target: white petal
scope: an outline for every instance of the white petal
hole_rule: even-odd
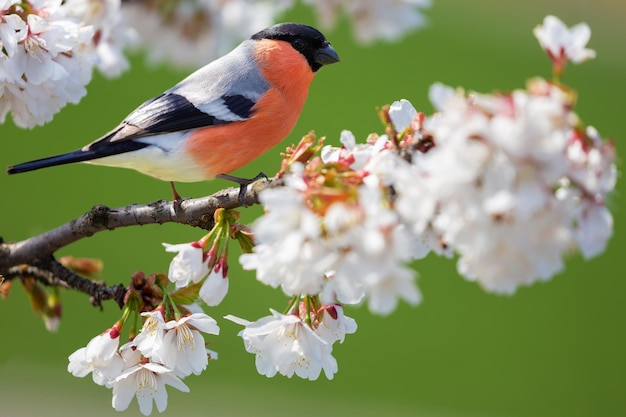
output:
[[[188,386],[179,378],[172,374],[162,374],[160,377],[163,379],[164,383],[173,387],[177,389],[182,392],[188,392],[190,391]]]
[[[403,99],[392,103],[389,109],[389,116],[394,126],[396,131],[401,132],[409,128],[415,117],[417,112],[413,106],[408,100]]]
[[[433,83],[429,89],[429,98],[431,102],[437,111],[441,111],[445,108],[448,101],[456,94],[454,89],[441,83]]]
[[[200,290],[199,295],[202,300],[209,306],[215,306],[219,305],[226,295],[228,291],[229,283],[228,277],[223,277],[222,272],[216,273],[213,270],[205,280]]]
[[[129,406],[136,392],[136,388],[134,379],[123,379],[117,381],[113,387],[113,391],[112,404],[113,408],[117,411],[122,411],[126,410]]]
[[[215,320],[209,316],[203,313],[196,313],[190,316],[189,323],[195,327],[199,330],[206,333],[217,335],[219,334],[219,328]]]
[[[86,359],[86,348],[84,347],[79,349],[73,353],[69,357],[69,363],[67,369],[73,376],[80,377],[84,377],[90,373],[91,371],[84,363]]]
[[[237,317],[233,315],[225,315],[224,318],[233,322],[237,324],[239,324],[243,326],[247,326],[251,324],[251,322],[247,320]]]
[[[167,391],[164,385],[163,377],[161,376],[157,383],[157,389],[153,396],[156,405],[157,409],[161,414],[165,410],[167,406],[168,396]]]

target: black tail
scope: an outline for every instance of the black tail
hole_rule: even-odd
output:
[[[48,167],[92,160],[133,151],[143,148],[149,145],[145,143],[137,142],[133,140],[126,140],[118,142],[110,143],[105,146],[96,149],[80,150],[54,156],[31,161],[8,167],[7,174],[14,174],[26,172]]]

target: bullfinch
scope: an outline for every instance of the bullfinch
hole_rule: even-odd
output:
[[[165,181],[175,182],[194,182],[219,177],[239,181],[243,189],[252,181],[225,175],[247,164],[283,140],[293,129],[304,105],[310,84],[315,74],[322,66],[340,61],[338,55],[321,32],[312,27],[294,23],[282,23],[260,31],[241,43],[233,51],[197,70],[172,88],[142,104],[132,112],[113,130],[79,150],[12,166],[7,169],[8,175],[76,162],[87,162],[99,165],[130,168]]]

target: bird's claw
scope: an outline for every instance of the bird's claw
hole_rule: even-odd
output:
[[[248,207],[245,203],[245,193],[246,195],[248,185],[252,184],[260,179],[264,178],[267,180],[269,179],[265,173],[261,172],[254,177],[250,179],[242,178],[233,176],[226,174],[219,174],[215,177],[235,182],[240,186],[238,197],[239,204],[243,207]]]

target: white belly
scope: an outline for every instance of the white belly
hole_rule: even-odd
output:
[[[211,179],[204,175],[205,170],[201,167],[187,154],[182,149],[180,133],[171,133],[135,140],[151,145],[138,150],[97,159],[86,162],[92,164],[106,166],[129,168],[164,181],[187,182],[196,182]]]

